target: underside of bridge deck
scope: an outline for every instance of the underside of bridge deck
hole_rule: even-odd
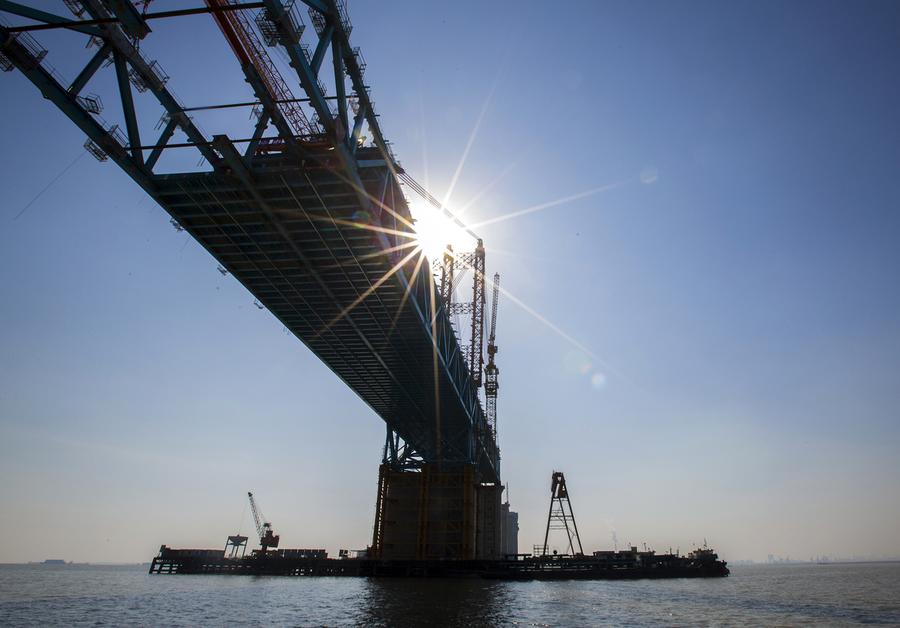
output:
[[[363,150],[359,162],[374,164],[360,169],[361,178],[373,202],[369,211],[361,211],[355,188],[329,168],[327,151],[308,160],[282,154],[254,160],[246,181],[229,170],[156,176],[157,201],[265,306],[427,461],[478,463],[481,476],[497,480],[495,454],[478,442],[484,418],[475,390],[468,378],[461,349],[436,296],[428,259],[419,262],[406,201],[394,177],[375,150]]]

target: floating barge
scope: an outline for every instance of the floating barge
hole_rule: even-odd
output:
[[[657,554],[653,551],[638,552],[635,546],[631,550],[618,552],[602,551],[589,556],[578,555],[525,557],[516,561],[500,561],[490,565],[479,575],[484,578],[506,580],[602,580],[625,579],[723,577],[728,576],[730,572],[725,561],[719,559],[715,552],[707,548],[695,550],[686,556],[674,554]]]
[[[195,574],[302,576],[359,576],[359,559],[342,558],[338,559],[329,558],[324,550],[270,550],[264,553],[258,550],[253,552],[250,556],[226,556],[224,550],[200,549],[175,549],[162,545],[158,555],[152,559],[149,574]]]
[[[726,562],[719,559],[712,549],[698,549],[685,556],[674,554],[657,554],[652,551],[640,552],[634,547],[629,550],[613,552],[596,552],[590,556],[576,555],[521,556],[498,560],[376,560],[365,557],[353,558],[346,556],[330,559],[324,550],[271,550],[264,553],[255,550],[250,556],[228,557],[223,550],[175,549],[163,545],[150,565],[149,574],[199,574],[291,576],[408,577],[477,578],[500,580],[601,580],[655,578],[723,577],[729,574]]]
[[[673,552],[659,554],[651,550],[640,551],[634,546],[627,550],[583,552],[563,472],[553,472],[551,488],[551,504],[543,545],[535,546],[534,554],[518,554],[514,549],[478,556],[474,550],[478,543],[437,543],[417,531],[402,536],[397,525],[391,535],[383,530],[377,517],[373,545],[366,549],[353,552],[340,550],[338,559],[330,558],[324,549],[277,549],[281,539],[262,515],[252,493],[248,496],[261,547],[246,555],[248,536],[229,535],[224,549],[177,549],[162,545],[150,565],[149,574],[218,574],[225,575],[476,578],[499,580],[615,580],[622,579],[722,577],[729,575],[728,564],[706,545],[683,556]],[[549,553],[547,543],[551,530],[565,530],[570,554]],[[421,483],[401,483],[400,488],[408,489],[400,496],[421,492]],[[425,473],[407,474],[400,479],[437,477],[446,480],[446,475]],[[410,539],[430,550],[417,555],[409,550]],[[436,494],[449,483],[445,482],[429,491]],[[448,551],[467,546],[469,554]],[[514,535],[506,547],[518,547]],[[434,548],[443,549],[446,553],[434,557]],[[476,537],[476,528],[470,525],[471,538]],[[508,527],[517,534],[517,522]],[[410,521],[409,513],[400,512]],[[392,501],[403,501],[395,495]]]

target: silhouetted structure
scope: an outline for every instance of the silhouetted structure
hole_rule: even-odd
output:
[[[171,215],[174,227],[191,235],[216,259],[219,273],[232,275],[252,293],[257,308],[269,310],[386,422],[385,454],[379,478],[379,504],[405,512],[428,506],[416,543],[420,553],[464,556],[499,551],[500,458],[497,444],[478,395],[483,375],[485,255],[480,239],[474,252],[451,259],[451,265],[473,270],[470,337],[465,350],[449,318],[453,304],[438,298],[430,260],[410,245],[416,238],[404,190],[411,190],[440,205],[402,169],[383,136],[364,73],[367,67],[360,51],[349,43],[352,26],[343,0],[306,0],[311,29],[307,29],[294,2],[277,0],[241,4],[234,0],[206,0],[206,7],[141,12],[130,2],[103,0],[65,0],[75,20],[18,3],[0,2],[0,13],[26,19],[22,24],[0,24],[0,70],[18,70],[87,136],[84,149],[99,160],[114,162]],[[147,53],[152,21],[204,13],[214,20],[231,49],[253,97],[245,102],[180,103],[170,88],[169,75]],[[47,52],[29,32],[61,28],[83,37],[91,56],[70,84],[46,63]],[[250,108],[253,120],[241,136],[206,135],[192,118],[201,111]],[[105,67],[112,67],[121,114],[116,124],[99,117],[103,100],[84,90]],[[396,504],[407,482],[428,488],[430,496],[410,495],[408,504]],[[146,142],[142,136],[157,120],[144,118],[156,105],[160,135]],[[393,518],[375,521],[378,538],[390,538]],[[290,81],[273,61],[270,48],[287,57]],[[178,150],[194,152],[203,165],[171,157]],[[427,477],[400,478],[400,474],[420,475],[426,464],[433,470]],[[291,91],[291,83],[301,86],[299,97]],[[405,521],[397,534],[409,534]]]
[[[563,472],[553,472],[552,476],[550,505],[542,554],[547,556],[549,535],[551,530],[565,530],[568,542],[566,553],[580,556],[584,554],[567,489],[565,478]],[[577,553],[574,549],[577,542]]]

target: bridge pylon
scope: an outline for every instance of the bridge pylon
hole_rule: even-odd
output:
[[[385,462],[379,468],[376,508],[370,557],[377,560],[394,561],[501,559],[504,546],[501,507],[502,485],[481,482],[476,466],[472,464],[451,465],[427,462],[417,469],[398,469]]]

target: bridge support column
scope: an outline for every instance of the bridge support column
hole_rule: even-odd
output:
[[[499,557],[502,552],[502,533],[500,501],[502,486],[480,484],[474,465],[457,465],[451,468],[440,468],[433,464],[424,464],[420,470],[396,470],[384,464],[380,467],[371,557],[380,560],[426,560],[449,559],[466,560]]]
[[[479,484],[477,488],[478,503],[477,508],[476,543],[476,553],[479,558],[492,559],[500,559],[504,551],[504,543],[503,539],[504,525],[501,506],[503,486],[494,484]]]

